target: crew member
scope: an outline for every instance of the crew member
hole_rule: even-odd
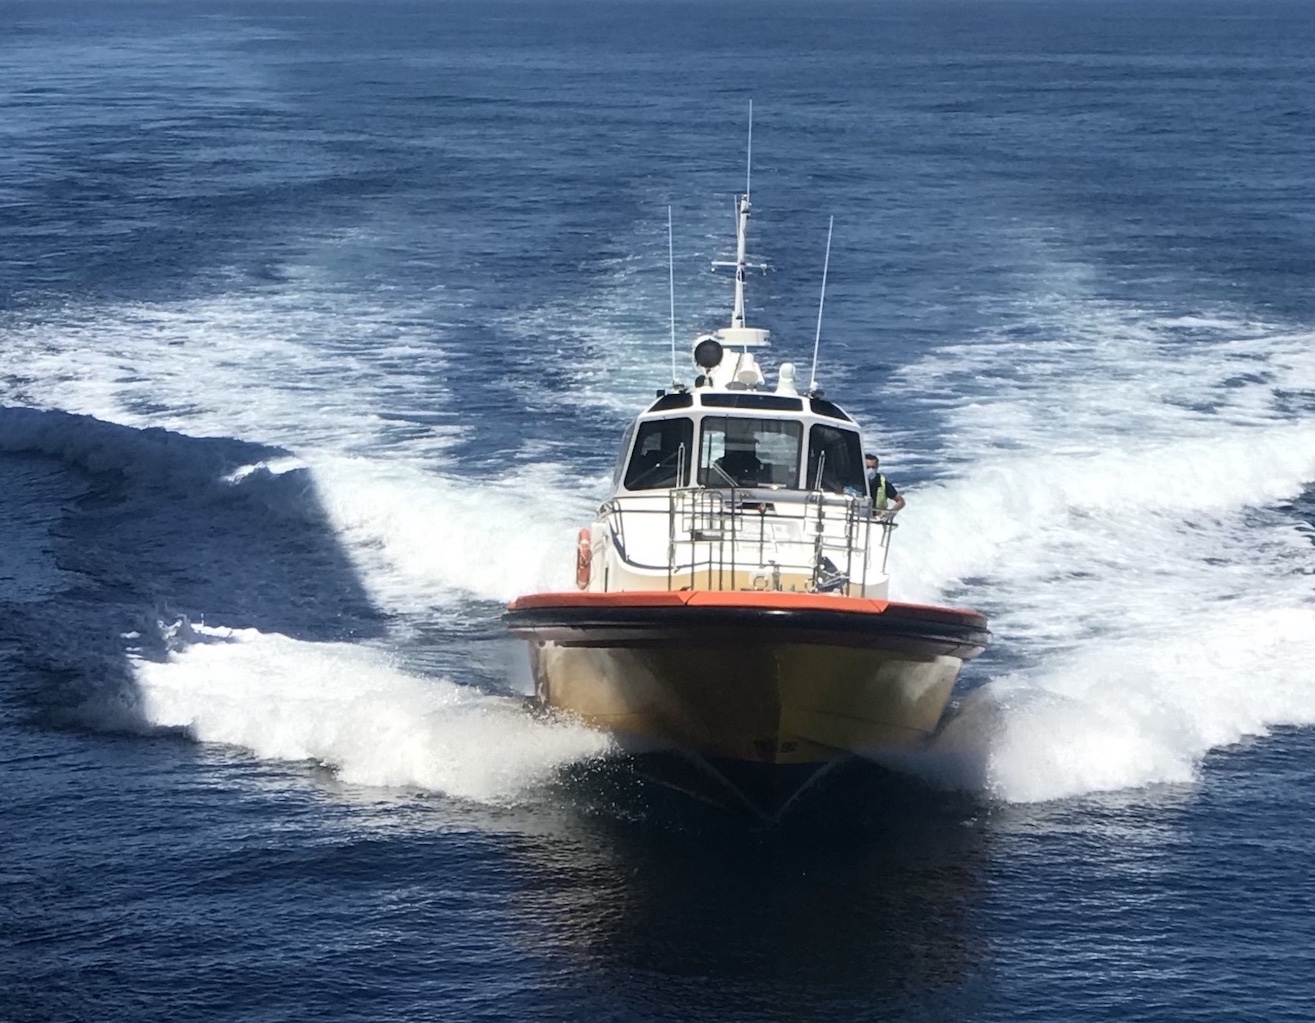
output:
[[[905,507],[905,500],[895,487],[879,470],[879,457],[875,454],[870,452],[865,455],[865,461],[869,492],[872,502],[874,513],[879,514],[885,512],[892,516]]]

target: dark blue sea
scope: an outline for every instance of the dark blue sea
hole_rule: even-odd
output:
[[[0,0],[0,1019],[5,1023],[192,1021],[1298,1021],[1315,1017],[1315,5],[1296,0],[120,0]],[[840,771],[771,827],[657,787],[619,761],[606,736],[532,708],[524,652],[505,637],[499,614],[517,593],[571,584],[575,532],[603,496],[627,417],[671,379],[667,215],[671,208],[679,374],[690,374],[684,340],[728,322],[732,280],[708,265],[733,253],[733,193],[744,188],[751,100],[753,218],[748,322],[773,330],[773,360],[811,362],[829,218],[835,217],[817,375],[828,396],[852,411],[908,501],[892,551],[893,597],[976,607],[991,616],[994,646],[966,669],[936,742],[916,755]]]

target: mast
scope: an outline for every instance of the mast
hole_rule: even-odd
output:
[[[746,271],[747,228],[751,210],[748,191],[737,199],[737,245],[735,266],[735,283],[734,302],[731,321],[732,328],[741,328],[745,326],[744,290]]]
[[[737,244],[735,296],[731,326],[735,328],[745,327],[744,310],[744,290],[746,261],[747,227],[751,209],[750,196],[752,157],[752,130],[753,118],[752,99],[750,99],[746,154],[746,185],[744,194],[739,199],[737,205]]]
[[[696,340],[695,347],[695,361],[702,371],[696,379],[695,387],[711,387],[719,389],[761,387],[765,381],[752,350],[769,348],[769,330],[746,326],[745,301],[745,283],[748,268],[767,270],[766,264],[749,264],[747,258],[747,231],[752,208],[750,198],[752,155],[752,105],[750,101],[745,191],[735,197],[736,241],[735,260],[713,260],[712,268],[733,268],[735,273],[735,288],[730,324]],[[724,348],[733,351],[723,357]]]
[[[711,266],[733,268],[735,272],[735,291],[730,326],[718,332],[730,343],[742,346],[766,345],[767,331],[745,329],[745,283],[747,270],[750,266],[747,261],[747,230],[752,208],[750,198],[752,147],[752,101],[750,101],[749,114],[748,141],[746,155],[746,187],[744,193],[736,196],[735,208],[736,224],[736,255],[734,261],[714,260]],[[753,264],[754,269],[767,270],[766,264]]]

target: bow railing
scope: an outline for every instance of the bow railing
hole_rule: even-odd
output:
[[[789,590],[866,596],[871,569],[876,566],[884,576],[893,522],[885,513],[873,513],[870,499],[818,490],[804,491],[768,488],[716,488],[690,487],[649,494],[618,495],[600,509],[614,546],[626,564],[645,573],[665,572],[668,589],[745,590]]]

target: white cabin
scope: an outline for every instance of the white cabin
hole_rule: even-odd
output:
[[[601,507],[590,531],[592,565],[587,588],[594,591],[687,589],[833,592],[884,599],[886,595],[886,551],[893,522],[873,512],[867,491],[860,431],[840,408],[822,398],[750,390],[728,391],[706,387],[663,394],[627,429],[615,470],[611,498]]]
[[[862,438],[853,419],[814,388],[801,395],[792,363],[781,364],[775,386],[770,388],[755,354],[769,347],[768,331],[744,326],[745,239],[750,206],[747,193],[737,199],[737,254],[736,269],[735,301],[730,326],[696,340],[692,350],[698,370],[692,389],[679,384],[664,392],[626,429],[616,464],[611,494],[581,542],[580,587],[597,592],[648,590],[763,590],[836,593],[884,600],[887,591],[886,558],[893,521],[872,508],[865,471]]]

